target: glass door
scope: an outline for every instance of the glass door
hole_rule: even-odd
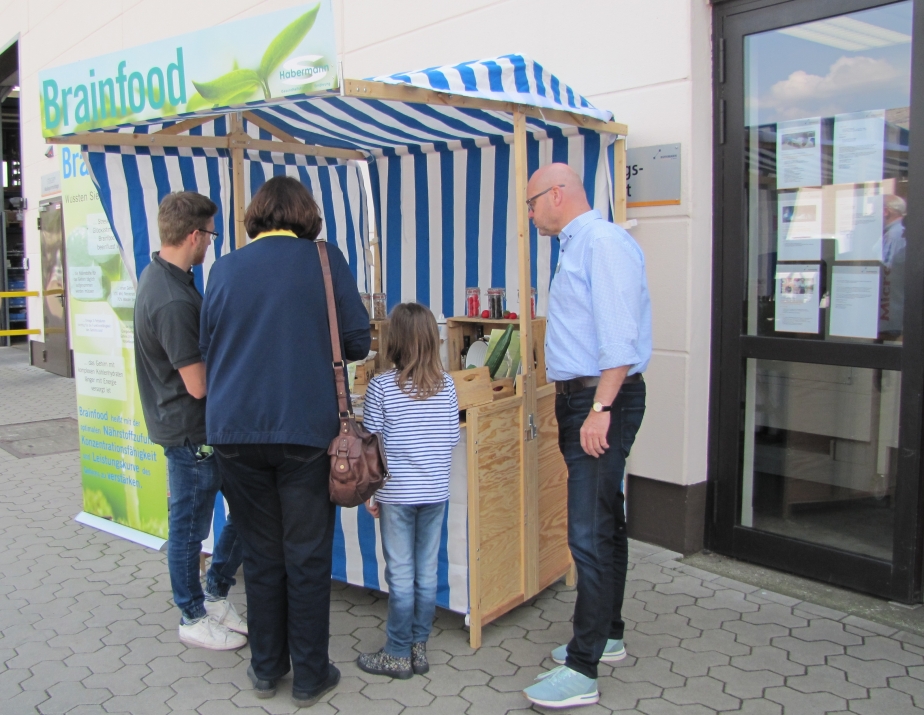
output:
[[[716,14],[719,51],[717,154],[717,252],[723,257],[717,282],[720,325],[712,408],[712,492],[717,507],[710,541],[717,550],[794,572],[908,601],[919,589],[919,569],[912,564],[919,518],[916,505],[902,500],[917,491],[918,469],[901,459],[903,400],[921,401],[902,386],[908,312],[921,313],[920,291],[907,289],[921,277],[920,263],[911,266],[908,255],[918,255],[908,216],[913,197],[911,180],[913,0],[889,3],[792,1],[736,13],[732,4]]]

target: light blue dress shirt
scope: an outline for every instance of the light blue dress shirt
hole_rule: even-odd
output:
[[[644,254],[632,237],[623,229],[603,219],[598,211],[592,210],[572,220],[559,234],[561,246],[557,268],[551,284],[547,322],[546,347],[547,376],[549,380],[560,381],[581,377],[599,376],[602,370],[630,365],[629,375],[644,372],[648,365],[652,350],[650,298],[647,285]]]

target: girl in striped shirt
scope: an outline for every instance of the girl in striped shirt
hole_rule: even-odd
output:
[[[392,310],[386,345],[386,358],[397,367],[372,379],[366,393],[363,418],[367,430],[382,434],[391,479],[366,506],[375,518],[379,518],[389,595],[386,645],[378,652],[361,654],[357,662],[362,671],[403,679],[429,671],[426,646],[435,612],[438,552],[442,525],[449,496],[451,451],[460,438],[458,402],[452,378],[443,371],[439,356],[439,335],[436,321],[428,308],[417,303],[401,303]]]

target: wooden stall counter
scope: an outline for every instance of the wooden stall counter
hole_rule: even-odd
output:
[[[452,371],[465,428],[463,434],[467,477],[470,641],[473,648],[480,647],[483,627],[563,577],[572,582],[572,565],[567,543],[567,470],[558,448],[554,403],[554,386],[546,383],[544,351],[545,320],[540,318],[532,321],[534,346],[531,351],[537,375],[537,412],[529,423],[521,382],[510,379],[490,381],[487,367]],[[450,365],[460,367],[465,335],[470,341],[494,328],[518,324],[516,320],[447,319]],[[526,470],[527,441],[538,441],[538,470]]]

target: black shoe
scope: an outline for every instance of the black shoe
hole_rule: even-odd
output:
[[[412,652],[411,656],[413,672],[418,675],[426,674],[429,670],[429,666],[426,648],[426,642],[417,642],[412,644]]]
[[[247,669],[247,674],[252,683],[257,698],[264,699],[272,698],[276,693],[276,680],[263,680],[258,678],[255,673],[251,664]]]
[[[404,657],[395,657],[381,650],[374,653],[365,653],[360,655],[357,660],[358,667],[365,672],[372,674],[383,675],[399,679],[410,679],[413,675],[410,656]]]
[[[338,685],[341,675],[339,669],[331,663],[329,666],[328,676],[324,684],[317,690],[313,692],[298,691],[293,686],[292,695],[292,702],[298,707],[309,707],[315,704],[319,699]]]

